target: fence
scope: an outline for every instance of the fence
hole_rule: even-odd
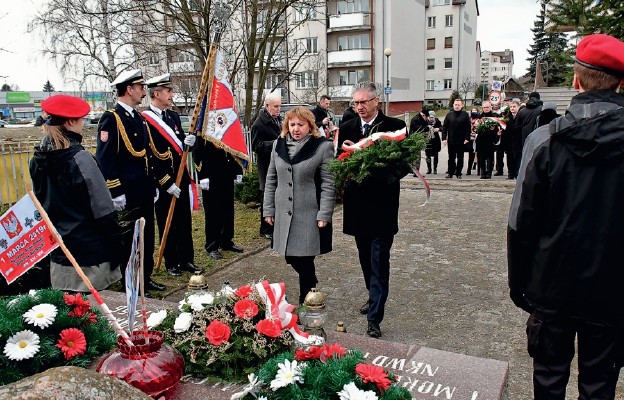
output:
[[[0,144],[0,204],[8,204],[9,206],[13,204],[31,190],[32,185],[28,166],[34,152],[34,147],[40,141],[24,141],[13,143],[4,143]],[[82,145],[89,151],[95,154],[96,144],[96,138],[91,136],[83,136]],[[253,163],[255,156],[251,150],[251,135],[250,131],[245,131],[244,134],[249,154]]]

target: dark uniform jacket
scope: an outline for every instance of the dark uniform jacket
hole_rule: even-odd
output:
[[[111,197],[96,161],[92,154],[86,151],[81,144],[82,136],[72,132],[64,131],[70,142],[70,148],[55,150],[51,143],[38,145],[29,166],[34,192],[70,251],[80,265],[89,266],[111,261],[111,268],[115,267],[121,259],[122,240],[120,227],[117,222]],[[62,265],[71,265],[60,248],[52,252],[52,261]]]
[[[624,97],[612,91],[600,90],[580,94],[574,97],[565,115],[532,133],[525,142],[521,166],[508,220],[508,261],[509,285],[516,298],[523,293],[529,305],[545,313],[556,313],[570,317],[577,317],[610,323],[624,324],[624,292],[622,288],[624,273],[621,248],[624,241],[624,107]]]
[[[343,224],[343,232],[348,235],[368,237],[376,237],[394,235],[398,232],[398,217],[400,186],[399,179],[389,184],[386,178],[388,174],[372,175],[360,184],[350,181],[345,183],[343,198],[344,209]],[[356,143],[363,139],[361,118],[355,118],[340,125],[338,149],[346,139]],[[407,127],[405,123],[398,119],[386,116],[379,110],[378,115],[372,123],[371,133],[396,131]],[[406,164],[404,170],[390,172],[396,176],[403,177],[410,172],[410,167]]]
[[[193,147],[193,157],[197,170],[199,180],[207,178],[209,179],[211,189],[226,180],[233,182],[238,174],[242,174],[242,168],[238,162],[236,157],[216,146],[210,141],[198,136],[195,144]]]
[[[516,116],[516,127],[521,133],[523,146],[529,134],[535,130],[536,122],[539,115],[540,115],[543,103],[540,99],[534,98],[532,97],[527,101],[526,106],[521,108],[518,112]]]
[[[150,137],[144,119],[140,116],[134,117],[124,109],[121,105],[117,104],[113,110],[109,110],[103,113],[98,126],[98,132],[96,156],[113,199],[125,193],[129,209],[136,200],[155,196],[155,187],[152,150],[150,146]]]
[[[328,115],[327,110],[323,109],[320,105],[317,105],[312,111],[315,117],[315,122],[318,128],[326,126],[328,125],[324,125],[322,121],[323,121],[324,118],[328,117]]]
[[[181,126],[181,122],[179,116],[176,112],[170,110],[166,110],[163,122],[169,126],[177,138],[181,146],[177,147],[172,143],[173,139],[168,139],[153,125],[146,119],[149,131],[154,144],[154,173],[156,181],[161,188],[166,191],[175,182],[180,164],[181,160],[181,155],[176,148],[180,148],[184,151],[184,142],[185,136],[184,131]],[[190,182],[189,174],[185,171],[182,176],[180,185],[180,189],[188,191],[188,186]],[[150,107],[147,112],[154,118],[161,118],[161,116],[155,114]]]
[[[259,181],[260,190],[264,191],[265,182],[268,169],[270,162],[271,154],[274,140],[279,137],[281,130],[281,123],[277,124],[264,108],[263,109],[254,122],[251,128],[252,144],[252,150],[256,152]]]

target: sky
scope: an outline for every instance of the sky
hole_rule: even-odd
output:
[[[76,84],[65,84],[54,61],[48,59],[41,54],[40,38],[34,33],[27,33],[27,25],[46,0],[0,0],[0,25],[4,33],[0,38],[0,85],[6,83],[18,86],[20,90],[31,91],[40,91],[48,78],[56,90],[78,90]],[[478,0],[480,15],[478,19],[477,38],[481,43],[481,49],[491,51],[513,50],[515,62],[513,74],[518,77],[523,76],[528,65],[527,52],[533,36],[530,30],[539,11],[539,3],[535,0]]]

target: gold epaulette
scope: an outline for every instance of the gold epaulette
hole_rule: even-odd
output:
[[[127,149],[131,155],[138,158],[145,157],[146,153],[145,148],[140,151],[135,150],[132,145],[126,131],[122,121],[117,112],[113,110],[112,112],[116,119],[117,124],[117,128]]]
[[[162,153],[158,152],[158,151],[153,141],[151,133],[151,129],[149,124],[146,124],[148,132],[149,142],[150,147],[153,153],[156,157],[157,158],[161,160],[166,160],[172,158],[172,154],[169,148],[168,148],[166,152]]]

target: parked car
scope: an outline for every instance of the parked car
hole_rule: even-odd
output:
[[[482,101],[477,99],[478,100],[474,100],[473,103],[473,105],[481,106],[482,105]]]
[[[286,112],[293,108],[300,106],[303,106],[307,108],[308,108],[311,112],[314,108],[315,107],[305,103],[287,103],[281,105],[280,115],[284,118]]]

